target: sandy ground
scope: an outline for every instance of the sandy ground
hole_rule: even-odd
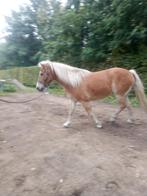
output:
[[[50,95],[45,95],[38,100],[23,104],[12,104],[0,103],[0,196],[147,196],[147,115],[139,109],[134,108],[134,115],[136,119],[135,125],[126,124],[127,119],[126,112],[123,112],[118,119],[117,123],[113,124],[108,121],[111,115],[115,110],[117,106],[113,106],[109,104],[105,104],[100,102],[95,102],[94,107],[97,115],[103,122],[103,129],[95,128],[93,124],[89,120],[83,108],[79,104],[73,118],[73,125],[68,129],[61,127],[67,116],[68,106],[69,102],[67,98]],[[4,98],[15,100],[29,99],[37,95],[35,92],[31,94],[17,94]]]

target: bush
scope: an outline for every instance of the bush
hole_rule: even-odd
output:
[[[6,83],[7,84],[3,84],[0,89],[1,92],[16,92],[17,91],[17,87],[16,89],[15,85]]]

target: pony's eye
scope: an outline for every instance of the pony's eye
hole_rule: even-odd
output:
[[[43,76],[43,73],[40,73],[40,76]]]

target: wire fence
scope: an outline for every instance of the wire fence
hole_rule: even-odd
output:
[[[37,66],[33,66],[31,67],[13,68],[4,70],[0,70],[0,91],[4,88],[4,84],[2,84],[6,82],[3,81],[6,81],[8,88],[8,83],[11,83],[7,81],[11,80],[11,81],[15,79],[17,81],[21,83],[22,85],[35,88],[38,77],[39,72],[39,68]],[[137,71],[143,83],[146,94],[147,92],[147,74],[145,73],[140,73]],[[54,89],[61,91],[61,87],[56,83],[58,82],[54,82],[50,87],[51,90]],[[12,84],[11,87],[12,89]]]

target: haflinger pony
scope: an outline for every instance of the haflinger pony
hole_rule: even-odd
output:
[[[128,70],[121,68],[112,68],[96,72],[91,72],[87,70],[74,67],[60,63],[48,61],[43,61],[39,63],[40,71],[38,81],[36,87],[39,91],[42,91],[49,86],[52,81],[55,80],[62,85],[70,96],[71,100],[71,104],[67,120],[64,124],[64,127],[69,127],[71,123],[71,118],[75,108],[77,102],[80,102],[85,109],[88,114],[92,118],[96,125],[96,127],[101,128],[102,126],[101,122],[97,118],[93,111],[91,106],[90,101],[104,98],[112,94],[114,94],[116,97],[120,106],[118,110],[115,112],[111,118],[111,121],[115,121],[121,111],[127,108],[129,116],[128,122],[132,123],[133,121],[132,111],[128,99],[128,94],[133,87],[142,107],[147,111],[147,101],[145,96],[144,89],[143,85],[138,75],[135,70]]]

